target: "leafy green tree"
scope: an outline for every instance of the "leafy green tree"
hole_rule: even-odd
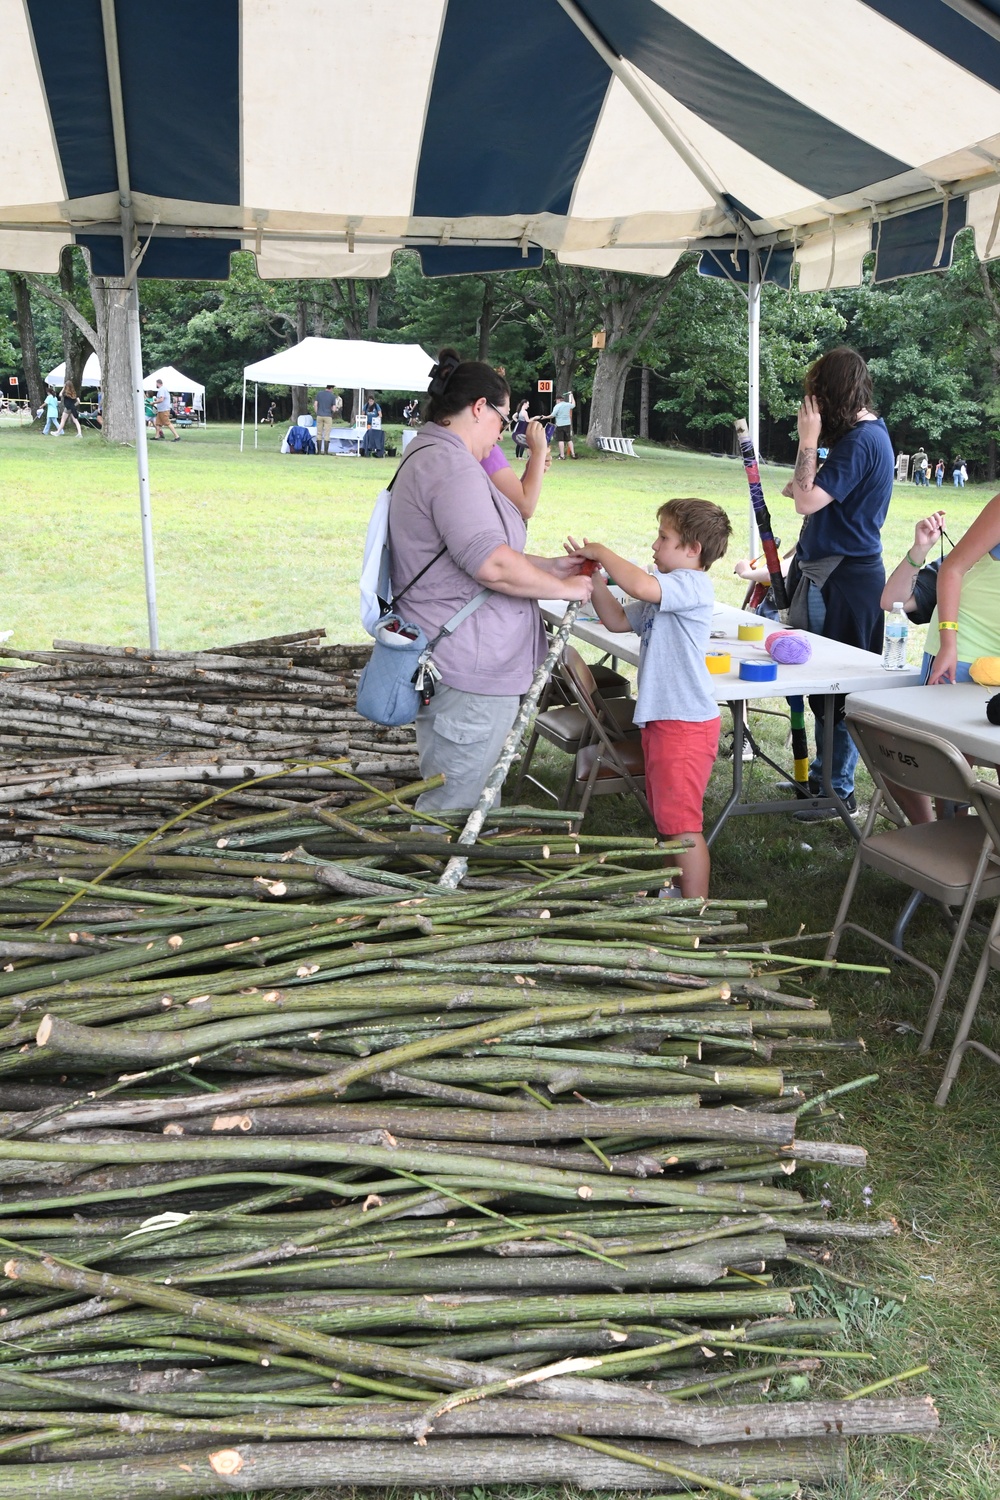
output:
[[[849,315],[845,341],[865,355],[874,380],[876,406],[887,423],[898,451],[911,452],[922,444],[952,452],[963,449],[970,458],[983,456],[982,407],[976,398],[964,356],[957,359],[953,339],[956,328],[956,310],[950,273],[903,278],[882,288],[867,284],[836,295],[837,303]]]
[[[748,401],[747,308],[743,289],[730,282],[700,275],[692,262],[683,270],[664,315],[663,328],[652,365],[665,373],[669,394],[657,402],[655,409],[671,417],[674,436],[711,436],[726,449],[732,446],[732,423],[746,416]],[[761,446],[767,451],[786,446],[785,423],[798,410],[805,372],[812,361],[840,338],[846,319],[823,294],[792,294],[769,284],[762,288],[760,367]]]

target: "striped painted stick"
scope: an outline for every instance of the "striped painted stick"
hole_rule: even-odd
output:
[[[776,542],[773,534],[771,520],[760,479],[758,461],[746,422],[737,420],[735,427],[749,487],[751,501],[771,581],[771,586],[782,625],[787,624],[789,603]]]
[[[782,625],[787,625],[789,605],[785,581],[760,478],[758,461],[746,423],[739,419],[735,425],[758,529],[771,582],[772,591]],[[809,751],[805,725],[804,699],[798,696],[788,698],[790,713],[792,747],[795,783],[805,786],[808,782]]]

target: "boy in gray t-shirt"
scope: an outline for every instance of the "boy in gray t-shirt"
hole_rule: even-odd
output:
[[[714,595],[707,571],[726,551],[731,531],[730,519],[718,505],[692,498],[667,501],[658,511],[659,531],[653,546],[654,572],[649,573],[599,544],[570,544],[575,554],[596,561],[623,590],[639,602],[623,609],[600,576],[594,576],[593,603],[602,622],[612,632],[636,631],[640,638],[638,694],[633,722],[641,728],[647,797],[659,833],[670,838],[683,837],[692,845],[675,858],[681,870],[680,893],[687,898],[708,896],[711,857],[703,835],[703,800],[718,748],[719,716],[705,659],[710,643]]]

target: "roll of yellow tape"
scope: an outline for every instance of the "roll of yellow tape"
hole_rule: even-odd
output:
[[[729,652],[711,652],[706,655],[706,665],[710,674],[725,674],[731,670],[731,657]]]
[[[975,659],[971,664],[969,670],[971,679],[979,685],[995,687],[1000,686],[1000,657],[992,656],[982,656]]]
[[[748,642],[763,642],[765,633],[765,628],[764,624],[740,624],[738,627],[738,640]]]

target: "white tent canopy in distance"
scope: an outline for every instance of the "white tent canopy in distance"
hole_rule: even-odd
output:
[[[245,420],[247,383],[317,388],[330,385],[359,392],[367,391],[426,392],[435,358],[418,345],[308,337],[294,346],[244,368],[243,419],[241,426],[241,450]],[[255,430],[257,400],[255,391]]]
[[[144,377],[143,388],[147,391],[155,390],[157,381],[161,380],[171,394],[204,394],[206,389],[203,384],[179,371],[173,365],[156,370]],[[101,382],[101,365],[96,353],[91,353],[85,364],[81,383],[84,388],[100,387]],[[65,383],[66,363],[61,361],[44,378],[48,385],[60,387]]]

